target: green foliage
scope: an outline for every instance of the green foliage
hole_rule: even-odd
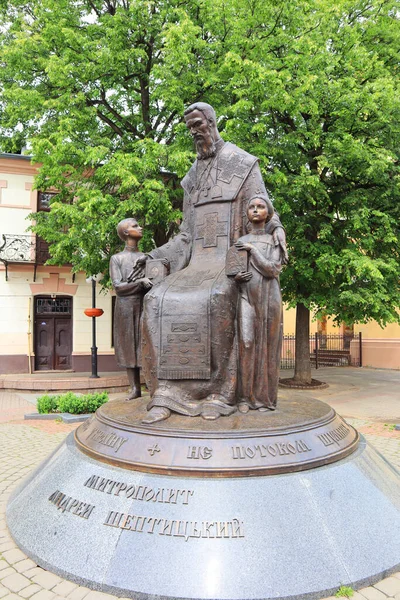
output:
[[[342,597],[350,598],[354,595],[354,591],[351,587],[347,586],[341,586],[337,592],[335,593],[335,597],[341,598]]]
[[[90,413],[94,412],[103,404],[108,401],[108,396],[107,392],[100,392],[78,396],[71,392],[69,392],[64,395],[60,396],[58,400],[58,408],[60,412],[67,412],[74,414]]]
[[[58,412],[58,397],[54,395],[43,395],[37,399],[37,409],[40,414],[45,414]]]
[[[271,193],[287,232],[291,260],[282,277],[284,299],[292,305],[299,303],[350,323],[375,319],[381,324],[398,319],[400,266],[399,245],[400,189],[399,132],[400,103],[398,74],[400,39],[399,15],[394,2],[330,1],[306,1],[293,4],[280,2],[274,6],[255,1],[253,18],[246,18],[244,4],[236,22],[236,50],[226,57],[225,69],[231,76],[229,85],[233,98],[225,129],[238,144],[248,148],[260,157],[267,187]]]
[[[119,219],[135,214],[145,229],[142,249],[163,244],[178,226],[182,196],[178,183],[193,159],[192,144],[181,120],[184,106],[201,99],[215,105],[222,135],[259,157],[266,184],[287,231],[291,259],[281,278],[284,300],[292,305],[299,303],[348,323],[376,320],[380,325],[399,319],[400,238],[400,107],[399,72],[400,36],[398,3],[394,0],[299,0],[293,4],[284,0],[111,0],[13,0],[0,6],[0,145],[3,151],[16,151],[24,139],[30,142],[34,160],[43,164],[35,185],[40,189],[59,189],[50,212],[35,215],[37,233],[50,242],[53,264],[71,263],[75,271],[82,270],[88,274],[107,273],[109,257],[122,247],[114,229]],[[101,284],[109,285],[107,274]]]
[[[390,432],[395,430],[396,426],[395,424],[389,424],[385,423],[384,426],[385,427],[388,429],[386,430]]]
[[[79,396],[71,392],[59,396],[53,395],[52,396],[46,395],[39,397],[37,403],[38,412],[41,414],[58,412],[75,414],[92,413],[96,411],[101,405],[108,401],[108,393],[104,391],[105,392],[90,393],[85,395]]]

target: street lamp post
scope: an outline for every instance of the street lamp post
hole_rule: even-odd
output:
[[[92,373],[91,378],[99,378],[97,371],[98,367],[97,362],[97,357],[96,334],[96,317],[92,315],[92,344],[91,351]],[[94,277],[92,277],[92,308],[95,309],[96,307],[96,281]]]
[[[91,357],[92,371],[91,378],[99,378],[98,372],[98,362],[96,340],[96,317],[103,315],[103,310],[96,308],[96,281],[100,280],[101,276],[99,275],[97,276],[92,276],[86,279],[87,283],[91,283],[92,289],[92,308],[84,311],[86,315],[92,318],[92,338]]]

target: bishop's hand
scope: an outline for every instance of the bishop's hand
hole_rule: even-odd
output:
[[[170,272],[170,261],[166,258],[162,258],[161,260],[162,264],[166,267],[167,271],[167,274],[171,273]]]

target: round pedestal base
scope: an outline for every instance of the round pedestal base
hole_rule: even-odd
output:
[[[75,436],[79,448],[94,459],[131,469],[163,474],[212,477],[235,477],[255,475],[267,475],[304,470],[337,461],[347,456],[357,448],[359,434],[325,403],[307,397],[299,401],[286,399],[280,402],[276,411],[251,411],[245,414],[238,413],[209,422],[199,417],[184,417],[173,413],[169,419],[152,425],[143,425],[142,421],[146,414],[146,400],[117,401],[104,404],[91,419],[77,429]]]
[[[331,464],[299,472],[265,476],[219,478],[170,476],[124,469],[94,459],[81,452],[71,435],[13,494],[7,509],[8,526],[18,545],[40,565],[62,576],[95,589],[139,600],[217,599],[222,600],[255,600],[281,598],[316,598],[333,593],[342,585],[357,587],[369,584],[400,568],[400,475],[379,454],[361,440],[358,449],[346,458]]]

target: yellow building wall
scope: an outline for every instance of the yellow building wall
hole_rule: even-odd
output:
[[[391,323],[386,326],[381,328],[377,322],[372,321],[366,324],[356,323],[354,327],[355,334],[361,332],[364,339],[400,339],[400,324],[396,323]],[[284,335],[294,335],[295,331],[296,310],[293,308],[284,307],[284,313],[283,317],[284,325]],[[337,325],[332,318],[328,317],[326,330],[327,334],[337,334],[342,333],[343,325]],[[310,334],[317,332],[317,320],[311,316],[310,327]]]
[[[88,317],[84,314],[84,309],[92,307],[92,290],[91,285],[86,283],[85,274],[79,273],[76,277],[75,283],[79,285],[74,298],[73,345],[73,354],[83,354],[87,353],[91,346],[92,334],[92,319]],[[104,314],[96,319],[96,340],[99,353],[104,353],[108,354],[113,351],[111,344],[111,334],[112,296],[110,292],[104,293],[100,291],[100,285],[96,284],[96,307],[100,308],[104,310]]]
[[[84,274],[78,274],[74,284],[72,280],[72,275],[66,268],[48,267],[39,267],[36,282],[33,282],[33,267],[29,267],[25,270],[13,271],[14,266],[9,266],[8,282],[5,281],[5,270],[0,268],[0,355],[15,355],[28,353],[28,330],[33,336],[34,304],[35,295],[71,296],[73,300],[73,354],[85,355],[90,353],[92,342],[92,320],[84,314],[84,310],[92,306],[91,285],[87,284]],[[100,293],[100,285],[97,285],[96,306],[104,310],[104,314],[96,320],[97,343],[98,353],[109,354],[114,352],[111,344],[111,317],[112,313],[111,302],[111,293]],[[65,288],[63,286],[77,286],[76,291],[73,295],[62,289],[57,291],[57,287]],[[49,284],[50,276],[49,269],[58,276],[56,285]],[[32,292],[34,287],[38,286],[42,287]],[[29,315],[31,325],[29,330]]]
[[[284,305],[283,319],[284,331],[284,335],[295,335],[296,318],[296,308],[290,308]],[[332,319],[327,319],[327,333],[340,333],[340,327],[335,326]],[[318,324],[316,319],[311,315],[310,324],[310,336],[317,332]]]
[[[400,338],[400,324],[392,323],[382,328],[374,321],[366,324],[360,324],[356,325],[356,330],[362,333],[363,338],[367,339],[371,338],[380,339],[395,339]]]

